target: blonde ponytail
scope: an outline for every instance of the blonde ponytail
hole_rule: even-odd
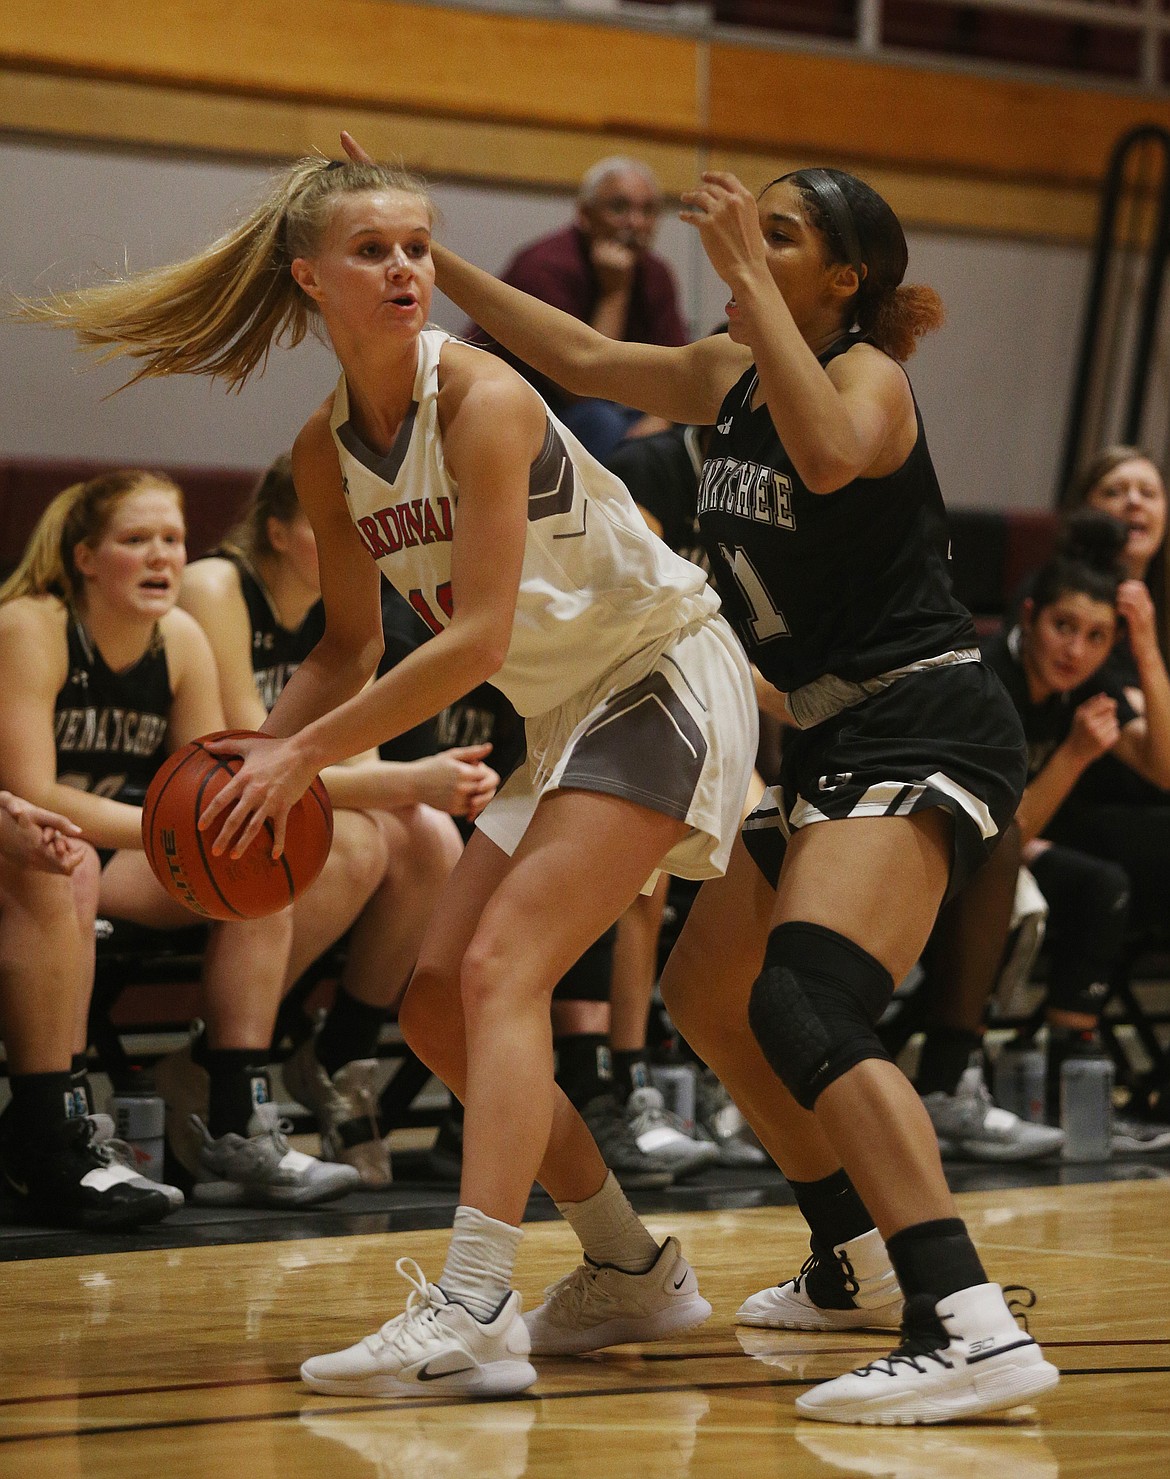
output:
[[[257,369],[262,372],[273,342],[293,347],[304,340],[315,308],[290,275],[291,262],[319,248],[336,196],[388,188],[429,200],[420,181],[400,170],[372,164],[340,163],[304,158],[275,181],[264,199],[240,224],[190,259],[94,287],[56,294],[42,300],[18,300],[17,315],[24,320],[72,330],[84,346],[103,349],[102,362],[124,355],[143,362],[126,384],[146,378],[185,373],[223,377],[237,392]]]

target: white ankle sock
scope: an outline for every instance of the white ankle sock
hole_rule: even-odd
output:
[[[457,1206],[445,1266],[438,1283],[449,1299],[461,1303],[481,1322],[488,1322],[510,1291],[515,1257],[522,1234],[520,1228],[491,1218],[474,1207]]]
[[[659,1248],[632,1208],[611,1170],[599,1191],[581,1202],[557,1203],[558,1209],[576,1234],[586,1255],[594,1262],[614,1265],[626,1272],[641,1273],[650,1268],[658,1256]]]

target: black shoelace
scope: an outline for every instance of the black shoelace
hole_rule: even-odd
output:
[[[800,1270],[793,1280],[794,1291],[799,1292],[802,1284],[807,1278],[820,1264],[820,1257],[814,1250],[805,1261]]]
[[[944,1354],[951,1340],[935,1309],[935,1302],[930,1295],[915,1295],[906,1301],[900,1343],[890,1354],[856,1370],[858,1375],[879,1374],[894,1376],[899,1365],[906,1365],[922,1375],[927,1370],[922,1361],[932,1361],[945,1369],[952,1369],[954,1363]]]

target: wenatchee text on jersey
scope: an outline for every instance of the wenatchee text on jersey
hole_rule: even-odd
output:
[[[75,753],[89,752],[149,756],[154,754],[164,739],[168,724],[167,718],[151,713],[142,714],[115,708],[63,708],[55,715],[55,741],[58,752]]]
[[[789,530],[796,528],[791,505],[792,480],[772,467],[729,457],[718,457],[705,462],[698,494],[697,511],[700,516],[709,512],[719,512]]]
[[[453,525],[450,501],[445,495],[434,500],[419,498],[403,501],[376,511],[373,515],[359,517],[355,520],[360,536],[375,559],[394,554],[403,548],[452,541]]]

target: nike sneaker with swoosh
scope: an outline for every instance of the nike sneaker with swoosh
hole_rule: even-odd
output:
[[[536,1373],[528,1359],[530,1342],[520,1311],[520,1294],[511,1291],[488,1322],[479,1321],[461,1304],[448,1298],[441,1288],[427,1282],[415,1260],[399,1258],[395,1269],[411,1286],[405,1311],[359,1342],[339,1352],[308,1358],[301,1366],[301,1379],[313,1390],[333,1395],[365,1397],[440,1397],[455,1394],[479,1397],[501,1397],[523,1392],[536,1381]]]
[[[544,1303],[524,1317],[534,1355],[580,1354],[617,1344],[660,1340],[702,1323],[711,1315],[711,1306],[699,1292],[694,1272],[683,1256],[677,1238],[668,1237],[651,1267],[640,1274],[588,1260],[548,1289]]]
[[[159,1221],[173,1209],[164,1191],[116,1162],[106,1149],[95,1142],[95,1126],[89,1117],[80,1117],[59,1122],[36,1145],[7,1143],[0,1152],[4,1181],[16,1204],[19,1220],[29,1223],[98,1231],[122,1231]]]

